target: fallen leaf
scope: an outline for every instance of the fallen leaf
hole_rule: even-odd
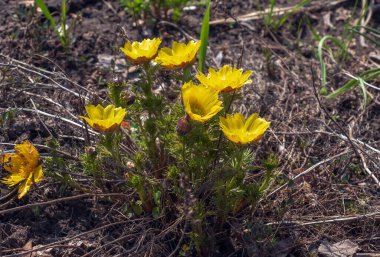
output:
[[[286,238],[279,241],[274,248],[273,252],[273,256],[280,257],[285,257],[294,249],[295,245],[294,241],[290,238]]]
[[[352,256],[357,252],[358,248],[359,248],[357,244],[348,239],[334,244],[328,243],[330,242],[324,241],[322,242],[318,249],[318,253],[322,254],[323,256],[332,257],[348,257]]]
[[[28,251],[33,249],[33,247],[32,240],[29,240],[22,248],[23,250]],[[36,255],[36,253],[34,252],[30,252],[32,253],[29,253],[21,255],[23,257],[35,257]]]

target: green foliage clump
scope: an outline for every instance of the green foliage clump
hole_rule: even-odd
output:
[[[159,19],[165,18],[168,19],[170,14],[172,20],[177,21],[181,18],[182,14],[182,10],[191,0],[120,0],[121,5],[123,6],[128,13],[135,15],[144,15],[142,16],[152,15]]]
[[[164,56],[167,51],[159,52],[157,48],[147,55],[145,45],[140,54],[138,47],[144,44],[154,44],[158,39],[134,43],[137,49],[134,53],[124,49],[131,65],[137,65],[141,76],[137,83],[108,83],[108,89],[110,104],[105,107],[91,105],[85,106],[89,117],[84,117],[90,126],[99,133],[95,146],[87,146],[87,150],[81,159],[84,173],[94,178],[94,185],[101,191],[128,191],[133,193],[125,204],[123,210],[128,216],[150,215],[154,218],[164,217],[168,220],[184,219],[191,230],[179,253],[193,252],[205,256],[210,254],[209,243],[213,241],[214,233],[222,233],[230,215],[238,215],[244,208],[254,208],[271,184],[275,176],[279,161],[271,154],[257,169],[263,172],[260,178],[253,179],[251,175],[255,164],[260,163],[249,144],[260,140],[270,123],[254,114],[246,119],[241,113],[230,114],[232,104],[242,86],[250,82],[249,77],[252,72],[225,65],[220,71],[215,71],[215,81],[225,80],[223,71],[229,73],[229,83],[216,89],[202,84],[201,80],[191,72],[196,53],[201,46],[199,42],[191,42],[187,44],[174,43],[172,47],[179,46],[173,53],[178,56]],[[171,75],[170,85],[163,85],[163,73]],[[122,181],[123,186],[107,186],[106,181]],[[168,91],[173,92],[181,92],[181,97],[171,97]],[[206,52],[202,52],[200,64],[205,65]],[[158,65],[150,61],[156,57]],[[209,237],[211,226],[214,230]],[[197,86],[196,77],[201,84]],[[208,33],[203,32],[205,39]],[[124,119],[119,118],[121,112]],[[206,39],[202,44],[208,44]],[[160,91],[156,92],[159,84]],[[224,139],[224,134],[229,140]]]
[[[74,27],[74,20],[71,24],[67,24],[67,2],[66,0],[62,0],[61,4],[60,23],[58,27],[53,17],[44,0],[35,0],[35,2],[36,6],[40,8],[43,14],[50,24],[50,26],[54,31],[62,46],[66,49],[70,46],[71,40],[70,36]]]

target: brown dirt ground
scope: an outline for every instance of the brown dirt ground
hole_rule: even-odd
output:
[[[312,1],[313,8],[294,14],[279,31],[268,33],[261,19],[210,26],[209,67],[241,62],[243,69],[254,69],[253,84],[244,88],[238,103],[233,107],[246,114],[258,112],[272,123],[270,131],[254,149],[258,160],[264,158],[270,151],[280,157],[279,178],[253,214],[248,207],[230,221],[228,231],[216,243],[214,256],[318,256],[318,248],[322,242],[334,243],[349,239],[359,246],[358,253],[380,253],[380,189],[366,172],[363,163],[380,179],[380,91],[368,89],[373,98],[364,109],[362,95],[359,89],[351,90],[331,102],[322,98],[319,104],[313,85],[319,88],[320,67],[315,55],[317,45],[307,23],[322,35],[341,36],[349,14],[354,8],[354,1],[347,0],[333,6],[330,1]],[[21,1],[3,0],[0,4],[0,108],[3,118],[8,107],[28,108],[17,112],[15,118],[9,121],[1,120],[0,143],[15,143],[27,138],[38,145],[57,137],[66,156],[77,156],[83,151],[85,131],[63,121],[53,115],[73,119],[83,113],[83,97],[93,102],[106,97],[106,81],[134,80],[137,76],[134,67],[127,66],[119,49],[126,38],[136,40],[156,36],[163,38],[166,45],[174,40],[183,41],[198,37],[203,8],[198,6],[195,10],[186,11],[178,25],[157,20],[150,21],[137,19],[125,13],[117,1],[83,0],[71,1],[68,19],[76,21],[71,49],[65,53],[41,13],[35,13]],[[122,214],[124,196],[88,197],[36,206],[6,213],[8,209],[79,195],[76,191],[51,178],[48,178],[22,200],[14,200],[0,207],[0,256],[22,256],[23,250],[40,249],[35,256],[167,256],[174,250],[184,224],[167,223],[149,217],[130,219]],[[350,79],[343,71],[354,75],[380,65],[380,51],[369,44],[364,48],[355,37],[349,48],[349,59],[343,67],[326,58],[330,91],[342,85]],[[234,17],[257,10],[256,1],[215,1],[212,10],[212,19]],[[375,9],[368,26],[379,28],[380,9]],[[52,114],[52,118],[34,115],[34,103],[38,110]],[[292,178],[314,166],[311,171],[291,184]],[[47,1],[50,7],[57,12],[60,1]],[[278,1],[281,7],[294,5],[296,1]],[[262,174],[253,172],[247,176],[247,180],[253,180]],[[290,181],[283,190],[274,191],[279,185]],[[49,150],[39,148],[43,155],[52,155]],[[7,188],[1,188],[1,195],[7,194]],[[316,79],[312,77],[311,68],[315,71]],[[380,87],[378,79],[372,85]],[[81,176],[85,184],[88,177]]]

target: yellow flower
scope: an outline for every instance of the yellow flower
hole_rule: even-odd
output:
[[[191,64],[195,61],[196,54],[200,46],[201,41],[196,42],[191,40],[188,44],[183,43],[173,42],[172,48],[162,48],[158,53],[158,55],[155,60],[156,62],[165,68],[171,70],[176,69],[183,68]]]
[[[263,135],[270,125],[270,122],[267,122],[264,118],[259,118],[257,113],[252,114],[246,121],[242,114],[238,113],[232,114],[234,115],[227,114],[226,118],[224,117],[220,117],[220,125],[223,132],[226,137],[233,142],[240,144],[245,144],[258,141]]]
[[[0,156],[0,160],[5,170],[11,173],[5,178],[1,182],[10,186],[14,186],[19,184],[18,195],[19,199],[23,197],[29,190],[32,184],[40,181],[44,178],[40,159],[39,154],[36,148],[28,141],[23,141],[22,143],[14,145],[15,153],[9,154],[5,154]]]
[[[98,106],[90,105],[85,106],[85,108],[89,117],[79,116],[82,118],[87,121],[87,122],[91,127],[100,132],[111,132],[115,130],[119,127],[123,120],[126,114],[126,110],[120,107],[117,108],[113,105],[109,105],[104,108],[104,107],[99,104]]]
[[[182,94],[185,110],[191,119],[203,123],[210,119],[215,115],[221,110],[223,110],[222,103],[218,98],[218,92],[211,88],[207,88],[201,85],[195,85],[191,80],[183,85],[182,90]]]
[[[157,56],[158,48],[162,41],[158,38],[153,38],[155,39],[145,39],[141,42],[133,42],[127,41],[125,44],[123,48],[120,48],[126,55],[129,60],[137,64],[148,62],[153,59]]]
[[[214,88],[216,90],[220,92],[229,92],[241,88],[245,84],[253,82],[247,78],[251,77],[252,71],[245,71],[244,74],[242,69],[234,68],[228,65],[224,65],[220,70],[216,71],[209,67],[209,72],[207,76],[200,72],[200,74],[196,75],[197,79],[204,85],[208,87]]]

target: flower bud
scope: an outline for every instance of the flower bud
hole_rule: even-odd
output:
[[[176,129],[177,133],[181,135],[186,135],[189,131],[190,133],[191,128],[191,124],[188,118],[189,117],[183,117],[177,121]]]

